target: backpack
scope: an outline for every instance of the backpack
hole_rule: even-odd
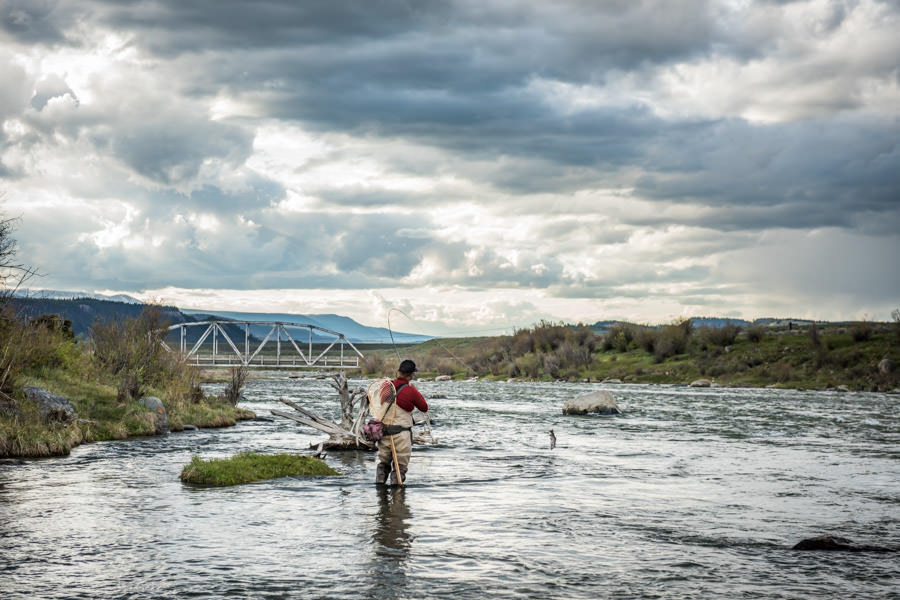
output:
[[[380,419],[374,418],[370,418],[363,427],[363,436],[368,440],[372,442],[377,442],[382,439],[385,435],[392,435],[397,432],[393,426],[389,426],[383,423]],[[394,402],[401,389],[408,384],[403,384],[395,390],[393,397],[384,412],[385,415]]]

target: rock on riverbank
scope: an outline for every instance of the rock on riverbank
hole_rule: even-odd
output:
[[[67,398],[53,394],[41,388],[30,386],[25,386],[23,390],[26,399],[30,400],[36,404],[40,413],[42,420],[47,423],[53,422],[68,423],[75,421],[78,416],[74,408]]]
[[[169,432],[170,427],[166,410],[161,400],[155,397],[143,397],[140,401],[143,406],[153,411],[156,419],[155,422],[155,429],[154,433],[157,435],[161,435]]]

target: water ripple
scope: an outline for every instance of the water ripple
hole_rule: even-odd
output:
[[[326,461],[345,474],[337,479],[286,478],[230,488],[208,488],[181,484],[177,475],[193,454],[220,458],[241,451],[306,452],[321,434],[283,419],[241,423],[237,427],[82,446],[69,457],[0,466],[0,586],[3,598],[528,598],[821,597],[892,597],[900,578],[896,555],[792,553],[789,546],[806,537],[832,532],[865,543],[899,546],[900,419],[895,395],[655,386],[465,382],[422,382],[422,393],[444,395],[431,401],[439,445],[415,450],[406,490],[377,491],[372,484],[373,456],[362,452],[330,453]],[[336,420],[340,413],[328,381],[281,378],[251,381],[246,406],[264,416],[286,396]],[[563,416],[560,407],[567,398],[593,389],[610,389],[626,414],[612,418]],[[557,435],[557,448],[549,449],[548,429]]]

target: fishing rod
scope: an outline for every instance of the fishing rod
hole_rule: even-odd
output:
[[[392,306],[388,311],[387,316],[388,328],[391,339],[392,345],[399,361],[401,358],[395,342],[390,321],[390,316],[392,311],[396,311],[405,316],[408,320],[412,321],[412,318],[401,310]],[[437,443],[433,435],[430,416],[427,412],[424,414],[425,420],[425,431],[431,439],[432,443]],[[444,349],[452,356],[454,356],[445,347]],[[461,363],[468,368],[469,368],[465,363]],[[438,341],[437,343],[443,348],[443,347]],[[391,437],[391,442],[393,445],[393,440]]]
[[[387,316],[388,328],[392,344],[398,359],[399,360],[401,358],[394,339],[390,322],[390,316],[392,311],[397,311],[411,321],[414,321],[411,317],[398,308],[393,307],[388,310]],[[433,339],[432,341],[442,348],[449,356],[461,364],[466,368],[474,372],[472,367],[456,356],[445,346],[437,339]]]

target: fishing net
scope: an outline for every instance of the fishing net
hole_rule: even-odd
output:
[[[367,396],[369,403],[369,409],[371,416],[379,420],[383,420],[384,414],[391,402],[396,397],[396,391],[391,380],[386,379],[372,381],[367,388]]]

